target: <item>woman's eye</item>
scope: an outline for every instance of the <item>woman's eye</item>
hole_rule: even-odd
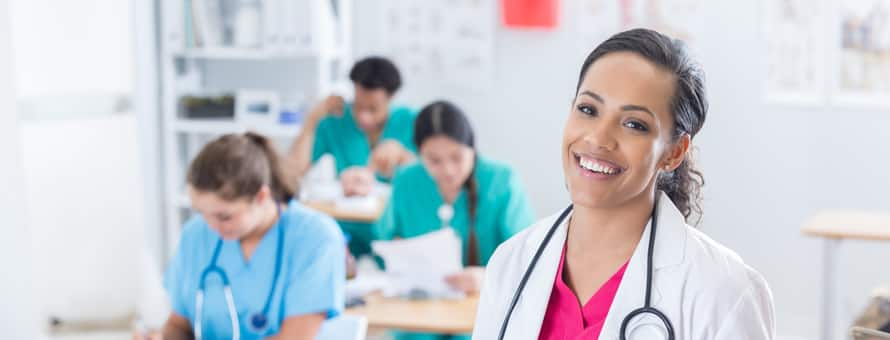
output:
[[[629,128],[637,130],[642,132],[646,132],[648,131],[648,127],[646,125],[636,121],[629,121],[625,123],[625,126],[629,127]]]
[[[583,104],[581,104],[577,106],[578,110],[586,115],[591,116],[595,115],[597,110],[593,107],[589,105]]]

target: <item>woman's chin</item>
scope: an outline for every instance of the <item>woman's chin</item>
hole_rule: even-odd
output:
[[[572,193],[571,196],[572,204],[576,206],[580,206],[590,208],[598,208],[602,207],[609,206],[609,201],[605,195],[599,194],[596,195],[587,193]]]

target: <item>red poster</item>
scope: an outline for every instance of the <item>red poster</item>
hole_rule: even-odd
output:
[[[503,20],[505,26],[509,28],[535,28],[552,29],[556,27],[558,18],[559,4],[559,0],[501,0]]]

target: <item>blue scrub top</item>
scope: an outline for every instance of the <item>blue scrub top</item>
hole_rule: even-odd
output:
[[[249,262],[245,262],[238,241],[224,241],[216,264],[226,272],[229,278],[240,325],[241,339],[259,339],[277,334],[283,321],[289,317],[323,312],[330,318],[338,315],[344,309],[345,271],[345,242],[342,233],[334,220],[292,201],[282,215],[282,219],[263,236]],[[165,274],[164,283],[171,300],[173,311],[189,320],[190,324],[194,325],[196,294],[203,270],[209,265],[219,237],[199,214],[185,224],[177,252]],[[218,275],[212,274],[207,277],[205,284],[202,330],[204,339],[228,339],[232,337],[231,323],[222,288],[222,282]],[[248,327],[250,315],[262,310],[272,285],[279,232],[278,228],[284,228],[284,239],[280,274],[268,313],[269,327],[263,334],[257,334]]]

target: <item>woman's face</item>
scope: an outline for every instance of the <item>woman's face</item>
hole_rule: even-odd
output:
[[[257,229],[265,217],[261,202],[262,200],[271,198],[270,193],[264,192],[269,189],[265,186],[255,197],[232,200],[227,200],[214,192],[203,191],[190,188],[189,192],[192,208],[197,212],[201,214],[212,230],[218,233],[224,240],[239,240]]]
[[[467,179],[470,176],[474,166],[475,151],[470,147],[460,143],[446,136],[437,135],[426,139],[420,146],[419,153],[424,166],[436,182],[439,187],[444,189],[451,190],[458,189]]]
[[[667,166],[671,170],[679,165],[688,143],[688,137],[682,137],[683,143],[675,143],[671,136],[674,124],[673,114],[670,110],[670,102],[674,94],[675,79],[672,73],[634,53],[626,52],[614,52],[602,56],[589,67],[580,85],[565,126],[562,147],[563,165],[568,188],[574,204],[596,209],[618,206],[653,192],[657,172]]]

